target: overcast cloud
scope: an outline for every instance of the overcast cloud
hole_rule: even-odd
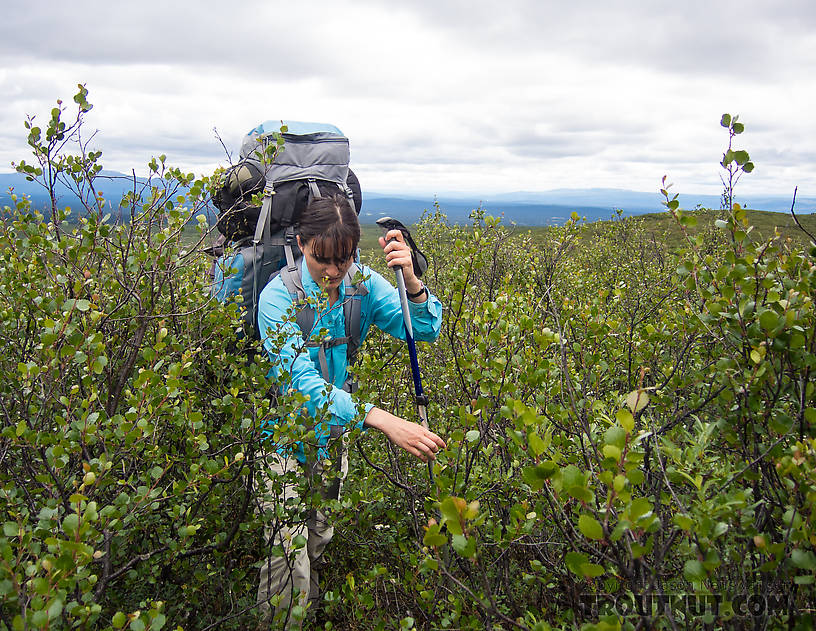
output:
[[[212,129],[216,129],[235,157],[241,136],[262,120],[285,118],[334,122],[352,139],[352,164],[368,191],[489,194],[508,191],[582,187],[611,187],[653,191],[667,173],[679,192],[719,193],[718,165],[727,135],[717,124],[723,111],[739,114],[747,129],[738,144],[749,151],[758,168],[740,184],[743,193],[790,194],[797,185],[802,196],[816,196],[816,122],[810,114],[816,97],[816,3],[801,1],[775,3],[754,1],[618,2],[507,0],[503,3],[455,0],[292,2],[168,2],[160,5],[76,0],[70,3],[10,4],[0,25],[0,169],[27,157],[23,120],[28,113],[45,119],[58,97],[69,103],[78,83],[86,83],[94,109],[87,118],[107,169],[141,172],[151,156],[163,153],[183,170],[207,173],[228,160]]]

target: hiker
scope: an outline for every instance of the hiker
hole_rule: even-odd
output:
[[[266,457],[271,476],[297,471],[299,476],[315,479],[323,475],[323,459],[332,445],[340,445],[340,456],[330,460],[339,470],[328,496],[337,499],[347,466],[343,434],[356,427],[379,429],[393,443],[423,461],[433,460],[438,450],[446,447],[443,439],[416,423],[403,419],[367,403],[361,416],[351,396],[347,370],[350,359],[344,343],[305,349],[302,324],[284,320],[292,310],[293,299],[284,270],[263,289],[258,300],[258,327],[277,374],[284,370],[291,378],[291,388],[308,397],[305,405],[311,415],[327,406],[331,416],[330,425],[320,424],[315,427],[316,440],[319,446],[317,462],[307,462],[303,446],[279,445]],[[361,269],[364,280],[353,290],[349,276],[359,267],[353,261],[361,235],[357,216],[346,195],[335,194],[313,199],[300,216],[297,231],[297,244],[302,253],[298,274],[306,297],[328,294],[328,300],[319,314],[314,314],[313,332],[326,328],[330,339],[348,341],[344,304],[359,300],[360,341],[364,340],[371,325],[400,339],[406,338],[398,292],[386,279],[368,268]],[[282,543],[286,556],[270,556],[261,569],[257,600],[266,622],[272,622],[273,612],[268,600],[277,594],[281,596],[277,609],[291,626],[292,589],[299,590],[297,605],[318,599],[318,576],[315,565],[333,534],[333,528],[323,511],[313,511],[306,521],[268,534],[270,547]],[[399,230],[392,230],[379,240],[389,267],[402,266],[415,336],[418,340],[433,341],[439,336],[443,308],[413,271],[411,250]],[[269,332],[278,330],[286,330],[287,343],[280,352],[271,345]],[[276,502],[285,502],[297,493],[293,485],[285,485],[282,495],[263,506],[272,510]],[[292,556],[291,541],[299,534],[309,542]],[[271,491],[274,477],[265,481]]]

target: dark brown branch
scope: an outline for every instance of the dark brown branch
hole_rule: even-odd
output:
[[[129,356],[120,371],[116,382],[106,404],[106,412],[109,417],[113,415],[119,403],[123,389],[129,378],[132,369],[141,348],[141,343],[147,328],[148,320],[142,317],[140,325],[136,332],[131,351]]]
[[[795,204],[798,187],[795,187],[790,212],[796,225],[806,234],[808,235],[813,243],[816,244],[816,237],[805,229],[800,222],[794,211]]]

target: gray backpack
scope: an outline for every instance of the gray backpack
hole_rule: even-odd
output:
[[[334,125],[290,121],[266,121],[249,132],[243,140],[240,152],[241,161],[226,171],[212,199],[220,211],[217,226],[222,235],[221,248],[212,251],[216,260],[212,270],[212,294],[223,303],[241,294],[246,334],[256,339],[261,338],[257,329],[258,299],[264,286],[285,267],[289,269],[288,278],[298,269],[299,252],[296,245],[295,228],[300,214],[312,199],[343,191],[358,214],[363,203],[359,182],[349,168],[349,141]],[[347,330],[350,325],[357,331],[349,331],[347,338],[359,341],[359,314],[356,322],[346,316]],[[303,300],[298,294],[299,273],[296,282],[287,286],[294,299]],[[231,246],[232,254],[225,255],[225,246]]]

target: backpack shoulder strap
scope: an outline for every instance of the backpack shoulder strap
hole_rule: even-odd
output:
[[[362,271],[357,263],[353,263],[345,276],[345,299],[343,307],[344,311],[345,329],[347,340],[347,360],[349,364],[353,363],[361,343],[361,316],[362,296],[367,295],[368,291],[363,283],[353,284],[353,278]]]
[[[303,256],[296,261],[289,261],[287,266],[282,269],[280,273],[282,280],[294,303],[298,304],[298,309],[296,317],[296,322],[300,329],[304,340],[308,341],[315,322],[315,312],[312,306],[306,303],[306,293],[302,281],[302,276]]]

